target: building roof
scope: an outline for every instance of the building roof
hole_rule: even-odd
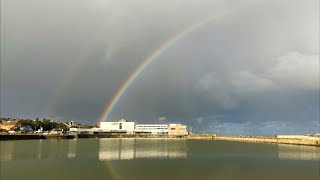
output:
[[[15,120],[11,121],[4,121],[3,124],[4,126],[8,126],[11,125],[15,126],[20,120]]]

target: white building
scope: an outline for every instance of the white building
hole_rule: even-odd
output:
[[[142,133],[159,134],[168,134],[168,125],[164,124],[139,124],[138,126],[138,123],[135,127],[135,132],[138,133]]]
[[[186,135],[188,134],[186,125],[176,124],[137,124],[134,122],[129,122],[126,120],[122,119],[117,122],[100,122],[100,128],[95,128],[88,131],[101,132],[119,133],[136,134],[148,134],[169,135],[173,135],[177,136]],[[81,131],[83,130],[78,130],[74,129],[73,131]],[[85,130],[83,131],[87,131],[89,130]]]
[[[100,122],[100,129],[109,130],[112,132],[122,132],[133,133],[133,132],[135,128],[135,122],[129,122],[126,120],[122,119],[117,122]]]
[[[111,130],[96,128],[87,129],[85,128],[70,128],[70,130],[68,131],[73,132],[79,134],[88,134],[103,133],[109,133],[110,131]]]

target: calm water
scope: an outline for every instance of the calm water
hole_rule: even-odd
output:
[[[219,180],[228,179],[236,179],[251,180],[264,179],[268,180],[275,179],[306,180],[311,179],[316,180],[320,180],[320,148],[315,147],[284,145],[247,143],[216,141],[194,140],[137,139],[77,139],[73,140],[36,140],[4,141],[0,142],[1,148],[1,180],[28,179],[121,179],[176,179],[215,179]]]

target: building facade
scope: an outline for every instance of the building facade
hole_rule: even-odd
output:
[[[109,130],[112,132],[122,132],[133,133],[135,129],[135,122],[129,122],[126,120],[122,119],[117,122],[101,122],[100,125],[100,129]]]
[[[164,124],[137,124],[135,127],[135,133],[139,133],[144,134],[144,133],[151,134],[160,134],[164,135],[168,134],[168,125]]]
[[[104,131],[124,133],[131,134],[143,134],[162,135],[179,136],[183,136],[188,134],[186,125],[178,124],[138,124],[134,122],[129,122],[126,120],[122,119],[117,122],[101,122],[100,125],[100,131]]]
[[[187,132],[187,127],[186,125],[178,124],[169,124],[168,127],[168,135],[185,135],[189,134]]]
[[[10,121],[6,121],[1,124],[0,125],[0,129],[3,129],[7,131],[11,130],[15,130],[20,128],[22,121],[18,120],[14,120]]]

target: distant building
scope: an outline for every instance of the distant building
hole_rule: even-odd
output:
[[[64,123],[66,126],[71,127],[77,125],[77,124],[73,122],[75,121],[69,121],[67,122],[61,122]]]
[[[129,122],[126,120],[122,119],[117,122],[101,122],[100,125],[100,129],[106,130],[110,130],[112,132],[122,132],[133,133],[135,129],[135,122]]]
[[[9,121],[5,121],[1,124],[0,125],[0,129],[3,129],[7,131],[19,129],[17,128],[20,128],[20,126],[22,122],[23,121],[17,120],[11,120]]]
[[[94,129],[82,128],[70,128],[69,131],[74,133],[81,134],[93,134],[94,133]]]
[[[108,131],[113,132],[125,132],[128,134],[133,134],[131,133],[139,134],[168,135],[173,135],[178,136],[183,135],[187,135],[187,125],[175,124],[138,124],[134,122],[129,122],[126,120],[122,119],[117,122],[102,122],[100,123],[100,127],[99,129]]]
[[[166,124],[137,124],[135,127],[135,133],[142,134],[168,134],[168,125]]]
[[[176,124],[169,124],[168,129],[168,135],[185,135],[189,134],[187,132],[187,127],[186,125]]]
[[[176,124],[138,124],[134,122],[129,122],[126,120],[122,119],[117,122],[100,122],[100,127],[98,128],[85,129],[83,128],[70,128],[70,132],[73,132],[79,134],[92,134],[115,133],[136,134],[141,134],[160,135],[179,136],[183,136],[188,134],[186,125]]]
[[[21,132],[24,132],[33,131],[32,127],[30,126],[21,126],[20,129]]]

